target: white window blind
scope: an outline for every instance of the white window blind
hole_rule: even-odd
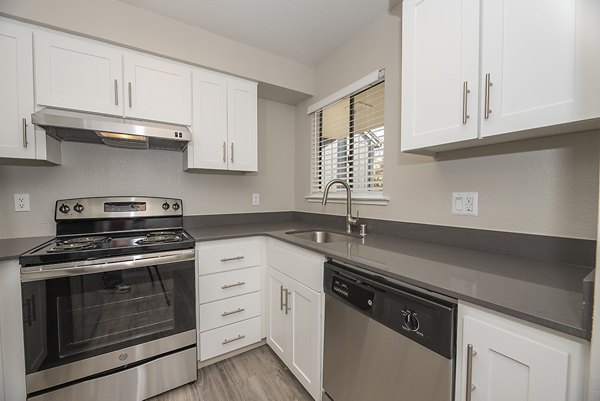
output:
[[[311,190],[312,194],[321,193],[329,180],[337,178],[346,180],[352,188],[353,196],[362,194],[383,195],[384,149],[384,82],[380,82],[362,91],[345,98],[312,113],[312,135]],[[331,191],[342,191],[344,186],[339,185],[331,188]]]

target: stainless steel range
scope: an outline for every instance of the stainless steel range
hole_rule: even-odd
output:
[[[176,199],[141,197],[109,197],[59,200],[56,204],[57,237],[20,256],[27,391],[29,400],[59,400],[132,401],[142,400],[197,379],[195,294],[194,240],[182,229],[183,201]]]

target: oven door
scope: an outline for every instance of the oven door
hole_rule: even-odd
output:
[[[27,387],[27,393],[31,394],[105,372],[109,372],[147,362],[161,355],[196,345],[194,249],[105,259],[60,265],[34,266],[21,269],[23,316]]]

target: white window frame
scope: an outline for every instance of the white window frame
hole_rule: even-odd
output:
[[[380,69],[373,72],[316,103],[308,107],[306,115],[310,115],[344,98],[352,96],[383,81],[385,77],[384,69]],[[391,199],[383,194],[385,192],[356,192],[352,191],[352,202],[357,204],[378,205],[387,205]],[[346,203],[346,191],[336,192],[331,191],[328,197],[328,201],[332,203]],[[311,192],[309,195],[305,196],[305,200],[312,203],[321,202],[323,195],[323,191]],[[314,155],[313,143],[314,139],[311,137],[311,149],[310,154],[311,160]],[[312,181],[313,167],[311,162],[310,180],[312,189]],[[311,135],[314,135],[314,128],[311,123]],[[311,120],[314,117],[310,116]]]

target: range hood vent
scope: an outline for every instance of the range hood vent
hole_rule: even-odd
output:
[[[69,141],[104,144],[113,147],[133,149],[155,149],[179,151],[183,151],[191,139],[191,133],[187,127],[183,126],[159,123],[80,112],[69,111],[50,108],[46,108],[32,114],[32,123],[46,130],[47,134],[61,141]]]

